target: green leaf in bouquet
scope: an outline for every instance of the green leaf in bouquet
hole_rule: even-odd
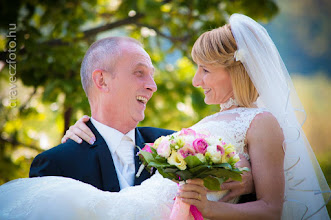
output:
[[[165,168],[167,169],[159,168],[158,170],[161,175],[165,178],[167,178],[171,180],[178,180],[177,175],[175,173],[171,172],[167,172],[165,171],[172,168]]]
[[[220,185],[227,180],[229,179],[227,178],[223,178],[213,177],[216,178],[218,180]]]
[[[154,158],[152,154],[152,153],[145,151],[141,150],[139,151],[140,155],[142,155],[144,159],[148,164],[152,161],[154,160]]]
[[[190,156],[192,155],[188,156],[184,159],[187,164],[189,168],[193,168],[203,164],[196,156]]]
[[[220,186],[221,184],[217,178],[210,176],[206,176],[208,177],[203,178],[204,184],[204,186],[210,190],[216,191],[220,191],[221,190]]]
[[[169,173],[175,173],[180,170],[176,167],[170,168],[172,167],[169,168],[164,168],[163,171]]]
[[[229,169],[227,170],[232,170],[232,168],[231,164],[227,163],[220,163],[222,164],[217,164],[213,165],[213,167],[222,168]]]
[[[150,147],[151,151],[152,151],[153,155],[158,155],[156,149],[152,147]]]
[[[241,174],[233,171],[222,168],[211,168],[213,169],[209,169],[199,174],[198,174],[197,178],[202,178],[202,179],[208,176],[212,176],[220,178],[230,178],[235,181],[241,181],[242,179]]]
[[[155,158],[155,160],[161,163],[166,163],[167,161],[167,159],[166,158],[159,155],[156,155]]]
[[[150,166],[157,168],[163,168],[172,167],[174,166],[164,162],[159,162],[154,159],[152,160],[154,161],[152,161],[147,165]]]
[[[205,164],[201,164],[203,165],[200,165],[190,169],[189,170],[193,175],[193,177],[195,177],[201,173],[205,172],[205,171],[209,170],[209,168],[210,166]]]
[[[185,180],[192,179],[193,177],[192,173],[188,170],[180,170],[175,173],[179,176],[180,176],[181,179],[179,180]]]

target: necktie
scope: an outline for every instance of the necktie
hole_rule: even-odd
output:
[[[124,135],[118,147],[117,148],[116,153],[120,161],[120,165],[119,170],[129,186],[133,186],[134,182],[135,169],[134,154],[134,144],[131,138],[125,135]]]

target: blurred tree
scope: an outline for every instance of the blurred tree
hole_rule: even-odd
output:
[[[79,70],[81,61],[90,44],[99,38],[111,35],[124,35],[134,37],[143,43],[146,50],[150,55],[157,70],[156,79],[158,86],[158,91],[152,99],[146,112],[146,119],[140,124],[175,129],[189,126],[219,107],[207,107],[203,103],[203,94],[199,90],[191,88],[191,80],[195,70],[193,64],[188,56],[194,42],[200,34],[207,30],[221,26],[225,23],[228,15],[236,12],[243,13],[259,21],[267,21],[277,14],[278,8],[272,0],[210,0],[206,1],[194,0],[72,0],[62,0],[58,1],[46,0],[5,0],[0,2],[1,17],[0,22],[0,62],[5,63],[10,54],[10,49],[14,46],[9,44],[15,36],[15,50],[17,67],[16,76],[26,89],[20,92],[17,108],[12,108],[9,101],[2,94],[0,106],[1,110],[0,139],[0,183],[21,175],[14,170],[25,169],[19,162],[13,163],[10,159],[14,151],[21,147],[32,149],[37,152],[41,151],[40,145],[41,135],[31,135],[31,123],[38,127],[46,121],[45,125],[49,131],[55,131],[61,124],[63,132],[76,120],[80,111],[89,114],[89,108],[87,100],[81,86]],[[8,64],[2,71],[0,80],[8,82],[10,68]],[[8,36],[11,30],[12,24],[16,25],[12,37]]]
[[[278,16],[265,26],[277,47],[290,73],[298,73],[308,75],[310,75],[321,72],[325,72],[331,79],[331,30],[330,25],[331,1],[325,0],[294,0],[290,1],[286,0],[275,0],[280,9]]]

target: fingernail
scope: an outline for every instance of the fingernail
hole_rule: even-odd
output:
[[[93,137],[89,142],[92,146],[93,145],[95,141],[94,141]]]
[[[77,140],[80,142],[78,143],[82,143],[82,139]]]
[[[96,139],[96,138],[94,137],[92,138],[95,143]]]

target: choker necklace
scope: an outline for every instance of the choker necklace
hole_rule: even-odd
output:
[[[221,103],[220,106],[221,109],[220,110],[221,112],[228,109],[233,106],[239,106],[239,104],[235,99],[231,98],[229,98],[228,101],[224,102],[226,103]]]

